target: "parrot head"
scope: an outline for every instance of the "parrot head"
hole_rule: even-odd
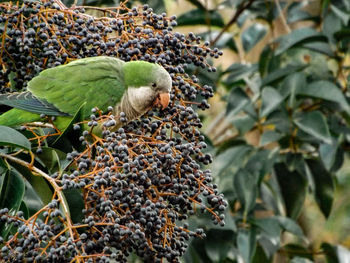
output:
[[[168,72],[160,65],[142,61],[132,61],[127,63],[123,66],[124,78],[124,82],[127,88],[127,96],[132,108],[140,114],[144,113],[153,106],[159,106],[165,109],[168,105],[170,101],[170,93],[172,86],[172,80]]]

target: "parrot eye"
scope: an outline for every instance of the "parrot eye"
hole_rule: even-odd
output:
[[[152,87],[155,87],[153,88],[157,87],[157,84],[156,83],[152,83]]]

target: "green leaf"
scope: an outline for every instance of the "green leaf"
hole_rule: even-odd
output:
[[[311,43],[306,43],[302,45],[302,47],[310,50],[318,52],[322,54],[324,54],[330,57],[334,57],[335,55],[335,54],[332,49],[329,43],[321,42],[313,42]]]
[[[324,99],[338,103],[346,112],[350,114],[350,107],[340,89],[334,84],[328,81],[322,80],[318,80],[320,81],[315,81],[309,84],[305,89],[301,89],[298,91],[298,95],[308,96],[308,97]]]
[[[278,69],[272,72],[264,78],[263,77],[261,85],[262,87],[264,86],[271,85],[275,82],[295,72],[302,70],[307,66],[305,65],[298,65],[296,66],[290,65],[280,69]]]
[[[323,250],[326,257],[327,263],[338,263],[349,262],[350,260],[350,251],[344,247],[340,245],[335,245],[328,243],[324,242],[321,246],[322,250]]]
[[[0,159],[0,176],[9,170],[9,167],[7,163],[1,158]]]
[[[252,223],[259,228],[262,233],[262,235],[266,238],[272,241],[272,243],[279,244],[280,242],[281,228],[279,223],[277,219],[273,217],[268,217],[270,218],[266,218],[256,219],[252,220]]]
[[[304,236],[303,235],[303,232],[300,226],[293,220],[289,218],[281,216],[276,216],[273,218],[276,218],[280,225],[283,230],[284,228],[284,230],[294,234],[300,237]]]
[[[273,261],[269,259],[268,258],[266,254],[264,251],[264,249],[259,245],[257,245],[256,248],[255,253],[252,260],[252,263],[270,263]]]
[[[252,257],[255,253],[256,245],[256,234],[254,230],[255,229],[244,229],[240,228],[238,232],[237,241],[237,246],[238,250],[242,257],[245,263],[246,262],[251,262]]]
[[[215,48],[216,47],[220,49],[228,48],[235,52],[237,52],[237,47],[234,39],[231,33],[226,33],[226,32],[222,34],[215,44]],[[202,33],[196,35],[201,36],[204,41],[208,41],[210,42],[214,40],[219,35],[220,31],[209,31]]]
[[[269,65],[271,61],[274,57],[273,49],[268,45],[266,45],[260,55],[259,62],[258,61],[259,66],[259,70],[261,77],[262,78],[266,76],[267,73],[268,75]]]
[[[324,142],[329,144],[332,143],[332,138],[329,132],[328,125],[325,116],[319,111],[311,111],[313,112],[309,112],[303,113],[298,117],[294,120],[294,123],[304,132]]]
[[[287,167],[284,163],[279,163],[274,166],[276,177],[280,186],[280,190],[285,204],[287,214],[289,218],[296,219],[299,215],[304,203],[307,191],[307,182],[306,178],[297,171],[289,171]]]
[[[313,29],[309,27],[305,27],[298,29],[294,30],[290,33],[279,38],[277,40],[278,47],[275,52],[275,55],[279,55],[283,53],[287,50],[296,45],[308,42],[322,41],[326,41],[326,38],[320,33]]]
[[[324,166],[329,172],[335,162],[338,148],[338,146],[336,142],[331,142],[333,143],[329,144],[324,143],[320,145],[319,149],[319,153]]]
[[[42,147],[42,153],[37,155],[37,157],[45,166],[51,173],[58,172],[62,172],[70,162],[66,160],[66,154],[60,150],[48,147]]]
[[[193,9],[179,16],[177,20],[177,25],[179,26],[200,25],[208,25],[222,27],[226,24],[224,22],[219,12],[212,10]]]
[[[25,202],[23,201],[22,200],[19,210],[23,212],[23,215],[25,219],[28,219],[29,217],[29,211],[27,206]]]
[[[312,16],[309,12],[301,9],[305,6],[305,3],[301,2],[293,2],[288,6],[287,13],[287,21],[288,23],[292,23],[300,21],[310,20],[314,20],[318,21],[320,17],[316,16]]]
[[[23,135],[17,131],[9,127],[0,125],[0,146],[10,146],[19,147],[30,151],[31,149],[31,145],[29,140]]]
[[[277,108],[283,100],[283,98],[279,92],[275,89],[270,87],[265,87],[262,92],[261,99],[262,97],[262,105],[260,111],[260,115],[261,117],[265,117],[266,116]]]
[[[31,188],[40,199],[43,204],[45,204],[49,203],[52,199],[53,192],[48,183],[43,177],[33,175],[31,171],[26,167],[13,162],[9,162],[13,168],[14,167],[25,179],[26,183],[30,184]],[[27,201],[29,200],[24,200]]]
[[[0,185],[1,183],[0,190],[1,188],[0,195],[0,208],[9,208],[9,215],[14,215],[19,209],[23,200],[24,195],[25,191],[25,185],[23,180],[20,174],[19,174],[14,170],[8,170],[4,175],[0,177],[1,180]],[[11,229],[11,225],[8,225],[4,223],[0,223],[0,236],[6,237]]]
[[[256,173],[252,173],[245,169],[239,169],[234,176],[233,183],[234,190],[239,200],[240,201],[244,211],[244,215],[242,216],[246,217],[249,211],[254,208],[258,194],[258,189],[257,185],[258,181],[258,174]]]
[[[23,198],[23,200],[25,203],[27,207],[28,211],[28,215],[31,216],[34,214],[44,206],[44,204],[43,202],[36,191],[34,189],[30,183],[26,180],[25,184],[26,189],[25,194]],[[43,179],[42,178],[37,176],[32,176],[35,177],[39,178]],[[48,202],[52,200],[50,199],[49,199]]]
[[[273,131],[267,131],[263,133],[260,138],[260,146],[264,146],[272,142],[277,142],[283,135],[280,133]]]
[[[345,26],[348,25],[348,24],[350,20],[350,14],[336,7],[336,6],[332,4],[331,3],[330,8],[335,15],[340,19],[341,19],[341,20]]]
[[[304,90],[307,84],[305,74],[300,72],[296,72],[298,73],[293,73],[286,78],[282,84],[281,91],[281,95],[285,98],[289,97],[288,104],[290,108],[294,108],[296,105],[296,94],[297,96],[299,90]]]
[[[233,177],[232,175],[236,173],[238,169],[244,165],[248,158],[248,157],[252,151],[252,147],[246,144],[243,144],[229,148],[221,153],[222,154],[217,155],[214,161],[213,166],[214,177],[220,177],[220,181],[219,186],[220,184],[222,190],[232,191]]]
[[[81,223],[84,217],[84,215],[82,211],[84,208],[84,202],[82,194],[82,191],[78,189],[69,189],[63,191],[65,197],[68,203],[71,217],[73,223]]]
[[[252,116],[247,115],[241,116],[242,115],[237,115],[232,119],[232,123],[239,133],[240,134],[244,134],[249,131],[254,127],[256,120],[251,117]]]
[[[227,253],[234,248],[232,240],[232,232],[230,231],[224,231],[217,229],[210,229],[208,233],[208,235],[207,239],[205,243],[205,249],[206,253],[211,260],[211,262],[221,262],[227,257]]]
[[[80,107],[75,114],[65,129],[61,134],[54,142],[51,146],[55,148],[59,148],[63,151],[66,150],[67,152],[71,151],[71,146],[74,146],[76,149],[80,149],[82,147],[80,142],[78,139],[81,133],[82,125],[80,130],[75,130],[73,129],[73,125],[82,121],[83,121],[83,113],[86,102],[80,106]],[[68,137],[70,139],[71,143],[72,144],[68,143],[67,142]]]
[[[313,112],[302,113],[298,118],[294,119],[294,123],[303,131],[308,134],[324,142],[329,144],[332,143],[332,138],[329,131],[327,122],[325,117],[321,112],[317,111],[311,111]]]
[[[225,80],[223,82],[225,85],[230,86],[234,85],[236,83],[246,77],[248,77],[255,72],[256,72],[257,68],[257,66],[256,64],[250,65],[246,65],[238,63],[234,63],[230,65],[224,73],[224,74],[229,73],[229,74]]]
[[[226,110],[226,115],[234,116],[235,115],[239,113],[251,102],[249,97],[246,94],[241,88],[236,88],[231,90],[228,96],[228,102]]]
[[[335,12],[328,12],[330,11],[326,12],[323,19],[322,28],[322,33],[328,37],[330,43],[337,44],[334,38],[334,33],[342,29],[342,23],[340,19],[333,13]]]
[[[325,168],[319,160],[314,160],[310,159],[306,161],[308,166],[310,169],[315,182],[315,198],[317,203],[325,217],[327,218],[330,214],[332,207],[334,196],[335,187],[334,182],[332,176]]]
[[[266,34],[268,30],[266,26],[260,23],[254,23],[244,31],[241,35],[242,44],[245,51],[246,52],[250,51]]]

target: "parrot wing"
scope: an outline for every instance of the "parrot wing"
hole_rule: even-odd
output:
[[[28,84],[28,89],[34,96],[51,104],[61,112],[67,113],[73,115],[85,101],[86,103],[83,114],[84,118],[90,115],[90,111],[93,107],[97,107],[101,110],[105,112],[108,106],[114,106],[119,103],[126,89],[123,78],[122,68],[125,62],[115,58],[103,56],[80,59],[64,65],[42,71],[39,75],[32,79]]]
[[[41,114],[43,113],[50,116],[66,116],[67,114],[60,111],[55,107],[52,104],[48,103],[44,100],[40,100],[34,96],[33,95],[32,93],[28,92],[23,92],[21,93],[16,93],[6,94],[0,95],[0,104],[7,105],[15,108],[34,113]]]

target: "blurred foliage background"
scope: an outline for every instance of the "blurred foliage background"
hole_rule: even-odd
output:
[[[183,262],[348,262],[350,258],[349,248],[350,244],[349,159],[349,114],[350,18],[350,2],[346,0],[333,1],[233,0],[224,1],[190,0],[186,1],[153,1],[147,3],[158,12],[166,11],[170,15],[176,14],[178,25],[175,30],[184,33],[194,32],[215,47],[222,49],[225,55],[214,63],[218,70],[215,74],[193,69],[203,83],[214,87],[216,96],[208,101],[212,106],[208,113],[202,115],[205,126],[202,130],[207,135],[210,146],[209,152],[215,156],[211,166],[220,190],[224,192],[230,206],[226,219],[226,226],[222,228],[213,225],[208,218],[191,218],[191,225],[204,227],[207,233],[206,240],[193,240]],[[90,2],[98,5],[102,2]]]
[[[260,0],[178,0],[152,0],[148,1],[128,1],[127,5],[134,6],[147,3],[158,13],[166,12],[168,16],[177,14],[177,26],[174,30],[184,33],[192,32],[210,42],[211,47],[223,50],[224,55],[215,61],[216,73],[189,67],[189,73],[196,74],[202,84],[214,86],[215,96],[209,100],[212,108],[206,113],[199,112],[204,123],[202,130],[206,136],[208,145],[207,152],[212,154],[214,160],[210,167],[219,186],[229,203],[226,213],[226,225],[222,227],[213,224],[208,215],[190,217],[190,228],[203,227],[207,235],[206,239],[193,239],[182,262],[350,262],[350,181],[349,177],[350,109],[349,99],[350,77],[350,2],[346,0],[312,0],[308,1]],[[66,5],[111,7],[119,5],[119,1],[107,0],[63,1]],[[97,16],[101,15],[98,10],[87,10]]]

